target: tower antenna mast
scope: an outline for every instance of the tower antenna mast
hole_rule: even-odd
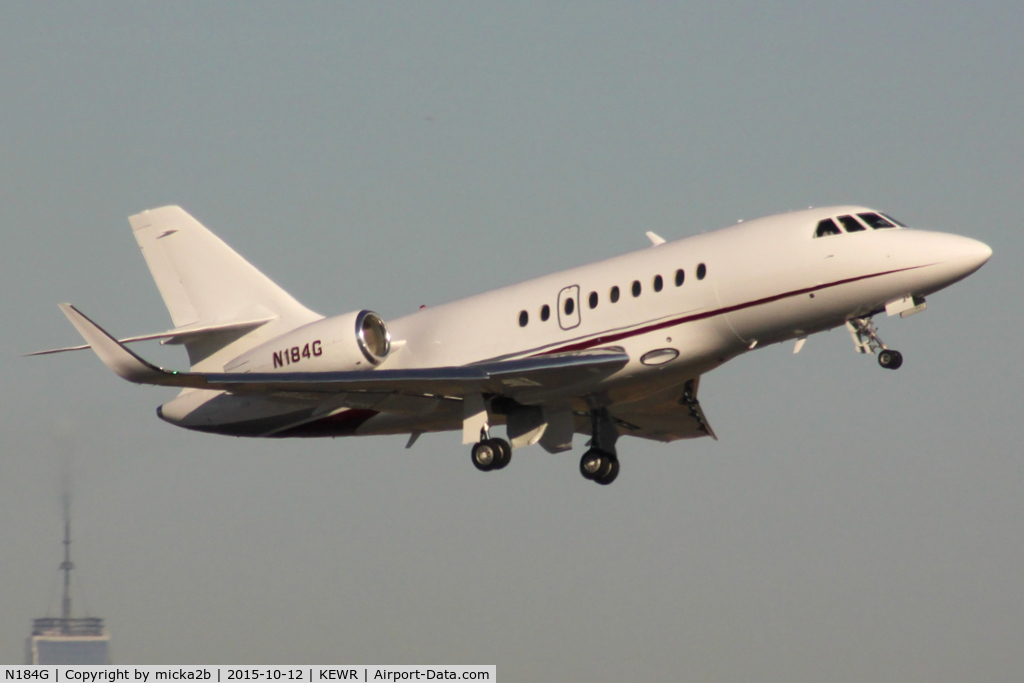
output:
[[[59,567],[64,573],[64,580],[61,615],[63,631],[67,629],[68,621],[71,617],[71,598],[70,573],[74,566],[70,558],[70,547],[71,543],[70,532],[71,525],[70,512],[70,503],[69,496],[65,495],[63,500],[64,516],[64,560]]]
[[[60,566],[64,581],[60,618],[49,616],[33,620],[31,633],[26,642],[26,664],[70,664],[103,665],[110,664],[109,635],[105,628],[103,619],[96,617],[72,617],[71,592],[71,571],[74,567],[70,556],[71,536],[70,491],[66,489],[62,497],[64,528],[64,558]]]

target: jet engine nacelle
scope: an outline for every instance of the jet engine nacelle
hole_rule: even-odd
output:
[[[279,336],[248,351],[226,365],[224,369],[228,372],[305,372],[370,370],[382,362],[391,351],[391,338],[384,321],[374,312],[363,310],[320,320],[303,326]]]

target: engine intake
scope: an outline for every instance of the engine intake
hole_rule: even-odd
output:
[[[382,318],[372,311],[362,310],[316,321],[274,338],[248,351],[224,366],[225,372],[311,372],[369,370],[383,362],[391,351],[391,337]]]
[[[384,322],[377,314],[369,311],[360,311],[356,319],[356,335],[361,350],[368,360],[376,366],[389,355],[391,342],[390,335]]]

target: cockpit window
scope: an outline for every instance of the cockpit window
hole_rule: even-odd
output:
[[[896,225],[902,227],[908,227],[907,225],[887,214],[880,214],[890,221]]]
[[[873,229],[888,228],[896,227],[894,224],[882,216],[876,213],[860,213],[856,215]]]
[[[857,219],[850,215],[839,216],[838,219],[848,233],[866,230],[865,228]]]
[[[831,235],[837,235],[841,234],[841,230],[830,217],[819,222],[815,233],[815,237],[821,237]]]

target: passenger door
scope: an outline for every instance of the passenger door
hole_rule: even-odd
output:
[[[579,286],[574,285],[563,288],[559,293],[557,310],[560,327],[564,330],[572,329],[578,326],[581,322],[579,300]]]

